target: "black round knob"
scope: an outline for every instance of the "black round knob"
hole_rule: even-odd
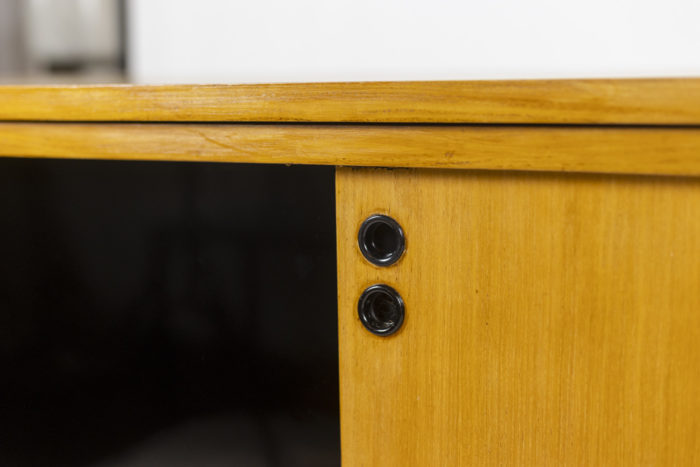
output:
[[[381,284],[377,284],[369,287],[362,293],[358,302],[358,315],[364,327],[375,335],[386,336],[393,334],[400,328],[404,321],[405,309],[403,300],[396,290],[387,285]]]
[[[387,215],[374,214],[367,218],[362,224],[359,230],[358,239],[360,250],[365,258],[370,262],[378,266],[389,266],[397,262],[402,255],[405,249],[405,239],[404,232],[400,225],[393,219]]]

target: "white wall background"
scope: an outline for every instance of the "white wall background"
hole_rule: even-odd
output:
[[[129,0],[129,65],[133,81],[147,83],[234,83],[372,80],[485,79],[589,77],[700,76],[700,0],[452,0]]]

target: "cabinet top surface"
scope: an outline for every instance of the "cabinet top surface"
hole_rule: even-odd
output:
[[[0,86],[0,121],[77,121],[146,122],[241,122],[394,123],[596,125],[700,125],[700,78],[663,79],[601,79],[579,80],[382,82],[244,85],[186,85]]]

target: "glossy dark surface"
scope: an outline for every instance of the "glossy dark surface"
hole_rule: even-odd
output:
[[[0,466],[326,466],[339,465],[336,290],[333,168],[211,164],[0,159]]]
[[[360,250],[364,257],[372,264],[383,267],[389,266],[397,262],[401,257],[405,249],[405,235],[403,230],[396,220],[388,216],[379,214],[373,214],[363,221],[358,232],[358,242]]]
[[[358,301],[358,315],[365,328],[374,334],[381,336],[388,336],[398,331],[403,323],[405,315],[405,305],[403,299],[397,291],[388,285],[382,284],[375,284],[364,290]]]

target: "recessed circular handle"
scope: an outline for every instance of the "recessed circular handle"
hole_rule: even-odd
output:
[[[404,302],[398,292],[388,285],[382,284],[377,284],[369,287],[362,293],[358,302],[358,315],[364,327],[375,335],[386,336],[393,334],[400,328],[404,321],[405,309]]]
[[[358,233],[358,241],[360,250],[365,258],[374,265],[381,266],[389,266],[397,262],[402,255],[405,249],[405,237],[404,232],[400,225],[393,219],[385,215],[375,214],[368,217],[362,224]]]

